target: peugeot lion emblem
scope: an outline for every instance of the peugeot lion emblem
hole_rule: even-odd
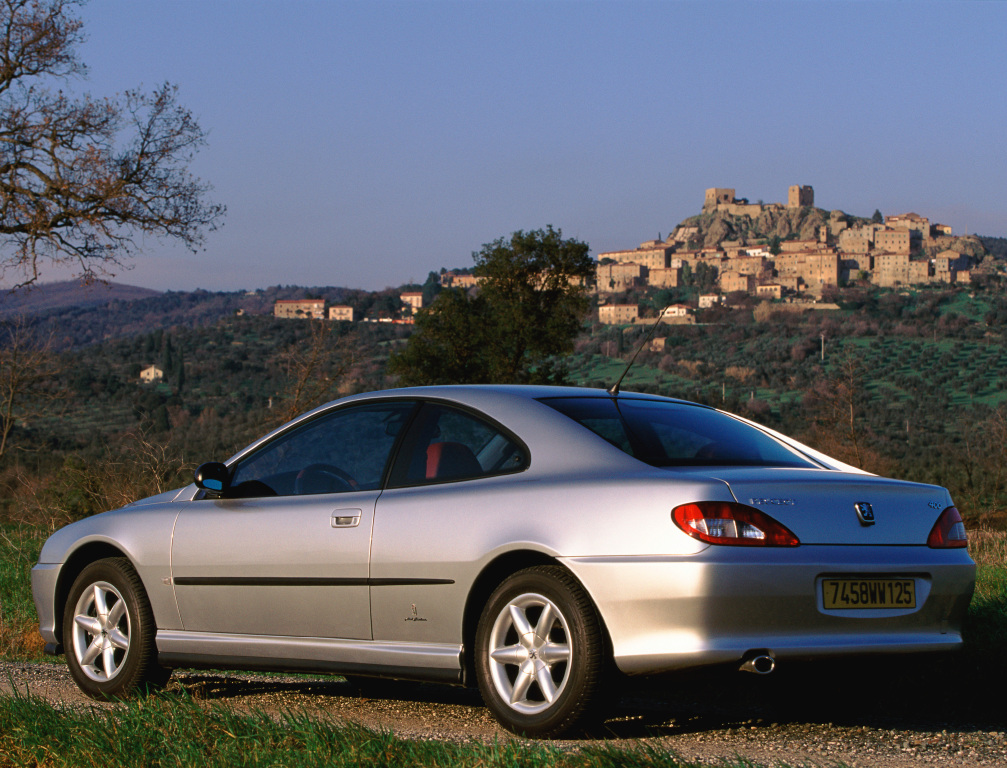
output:
[[[875,524],[875,516],[871,504],[866,502],[858,502],[854,505],[860,523],[864,526],[869,526]]]

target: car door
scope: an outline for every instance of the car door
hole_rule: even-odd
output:
[[[519,439],[481,414],[437,401],[422,404],[396,454],[395,462],[376,511],[371,558],[373,639],[387,642],[454,643],[460,640],[461,616],[475,573],[475,563],[513,527],[512,505],[521,498],[513,494],[512,476],[525,470],[531,462],[527,449]]]
[[[394,401],[337,408],[287,430],[232,465],[230,486],[224,498],[195,500],[180,513],[173,536],[171,558],[172,578],[181,622],[186,631],[269,636],[371,639],[369,587],[369,555],[375,504],[392,449],[415,404],[407,401]]]

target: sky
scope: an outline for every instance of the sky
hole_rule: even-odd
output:
[[[589,244],[593,255],[668,235],[682,219],[699,213],[706,187],[731,187],[751,201],[785,202],[790,184],[813,185],[816,206],[863,216],[915,212],[964,232],[1007,237],[1007,45],[1007,3],[539,1],[226,0],[92,0],[79,12],[88,41],[79,49],[89,77],[69,88],[99,96],[172,82],[209,136],[191,170],[214,187],[210,199],[228,206],[223,227],[208,236],[205,249],[196,255],[169,242],[152,241],[114,281],[164,290],[235,290],[291,285],[377,289],[425,279],[430,271],[472,265],[472,252],[513,231],[552,227]]]

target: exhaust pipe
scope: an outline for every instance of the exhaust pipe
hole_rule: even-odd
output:
[[[761,653],[752,656],[743,662],[740,667],[740,671],[748,672],[760,675],[767,675],[773,672],[776,665],[775,659],[767,653]]]

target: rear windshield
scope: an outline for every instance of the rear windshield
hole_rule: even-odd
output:
[[[599,398],[545,398],[540,401],[568,416],[630,455],[653,466],[752,466],[775,467],[818,467],[815,463],[761,431],[717,411],[705,407],[673,402],[623,398]]]

